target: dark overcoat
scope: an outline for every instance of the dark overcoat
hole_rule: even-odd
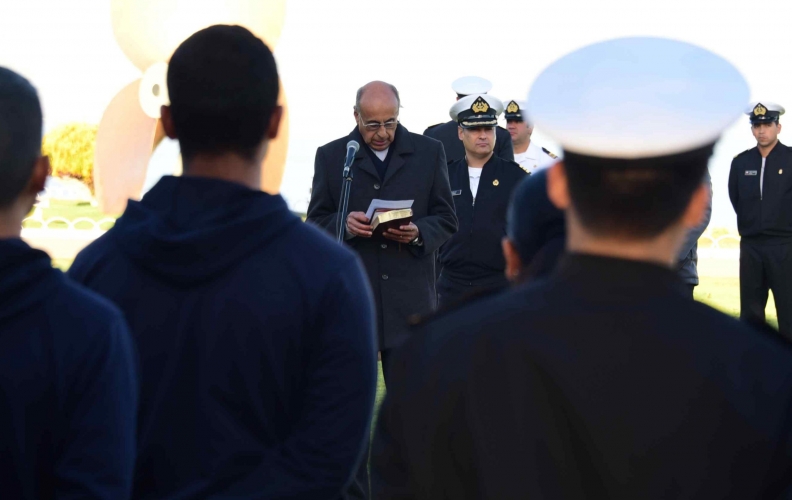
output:
[[[565,256],[553,276],[544,282],[483,300],[431,321],[396,352],[390,368],[388,391],[378,421],[372,454],[372,483],[376,499],[539,499],[788,498],[792,491],[792,374],[792,350],[782,339],[752,329],[706,305],[692,300],[674,271],[654,264],[577,254]]]
[[[465,151],[464,146],[458,136],[458,124],[455,120],[432,126],[428,128],[424,131],[424,135],[440,141],[443,145],[446,156],[448,162],[453,162],[465,157]],[[499,126],[496,129],[496,141],[494,153],[497,156],[507,160],[514,161],[513,147],[510,134],[506,129]]]
[[[353,237],[346,243],[359,254],[367,271],[373,289],[379,324],[379,346],[382,351],[396,346],[409,336],[408,317],[417,314],[425,314],[436,307],[434,259],[435,251],[456,232],[457,227],[444,152],[439,142],[414,133],[399,125],[396,132],[391,159],[383,180],[379,175],[365,148],[367,147],[357,129],[347,136],[326,144],[317,150],[311,200],[308,209],[307,220],[334,234],[341,195],[343,166],[348,140],[356,140],[361,144],[352,166],[354,178],[350,192],[349,212],[366,212],[372,199],[397,200],[413,200],[413,221],[419,229],[423,244],[419,246],[400,244],[386,239]]]

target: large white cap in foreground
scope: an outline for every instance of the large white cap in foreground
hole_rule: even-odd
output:
[[[485,94],[491,90],[492,84],[489,80],[476,76],[466,76],[456,79],[452,84],[453,91],[460,95],[464,96],[476,94]]]
[[[671,155],[696,149],[715,142],[723,131],[741,115],[749,97],[749,88],[744,78],[732,64],[712,52],[687,43],[661,38],[635,37],[619,39],[593,44],[566,55],[552,64],[539,75],[528,95],[527,115],[530,121],[555,140],[567,151],[579,154],[607,158],[633,159]]]

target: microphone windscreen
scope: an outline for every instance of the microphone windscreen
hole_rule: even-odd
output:
[[[349,148],[352,148],[356,154],[360,146],[358,142],[354,140],[350,140],[347,144],[347,150],[349,150]]]

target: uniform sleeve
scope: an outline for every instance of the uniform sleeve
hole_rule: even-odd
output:
[[[136,454],[136,438],[138,395],[137,359],[130,334],[124,321],[119,318],[108,330],[89,336],[90,344],[85,348],[73,346],[65,350],[70,354],[60,360],[65,376],[61,412],[62,429],[55,469],[57,499],[91,498],[113,500],[130,498]]]
[[[677,257],[677,262],[683,261],[695,246],[702,235],[710,223],[712,211],[712,186],[710,174],[707,171],[705,181],[708,186],[708,203],[702,221],[699,226],[694,228],[689,231]]]
[[[338,201],[333,199],[329,185],[327,169],[328,169],[328,164],[325,158],[322,148],[318,148],[316,154],[311,194],[307,215],[307,221],[316,225],[335,236],[336,232],[336,225],[338,214]]]
[[[732,160],[730,169],[728,187],[729,195],[731,203],[736,213],[738,210],[738,205],[739,199],[738,192],[737,165],[736,167],[737,158]]]
[[[423,245],[418,246],[412,245],[407,246],[411,252],[418,256],[431,254],[440,248],[457,230],[458,222],[455,212],[449,181],[445,152],[440,144],[436,144],[434,164],[434,177],[430,195],[428,216],[414,221],[419,230]]]
[[[296,499],[339,498],[349,483],[362,457],[364,438],[370,429],[376,386],[376,358],[374,312],[371,292],[360,264],[355,258],[350,257],[334,278],[324,288],[318,308],[319,316],[310,329],[316,334],[307,342],[302,382],[303,388],[299,414],[294,421],[290,437],[261,458],[259,467],[224,493],[223,498],[283,498]]]

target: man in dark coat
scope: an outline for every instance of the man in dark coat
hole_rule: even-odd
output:
[[[762,325],[765,321],[765,311],[769,290],[773,291],[778,320],[779,333],[788,338],[792,338],[792,248],[792,150],[777,139],[781,129],[779,118],[784,112],[784,108],[776,103],[765,102],[752,104],[747,111],[757,146],[737,155],[732,162],[729,179],[729,197],[737,216],[737,223],[740,236],[740,318],[746,321]]]
[[[458,232],[440,248],[439,262],[442,268],[437,287],[439,305],[444,307],[507,285],[504,258],[501,245],[506,232],[506,211],[513,190],[528,174],[521,166],[514,162],[497,157],[493,152],[496,145],[495,130],[498,116],[503,112],[503,104],[496,98],[483,94],[474,94],[459,100],[451,109],[451,116],[456,118],[460,140],[464,145],[466,153],[465,157],[449,164],[449,177],[459,225]]]
[[[164,177],[138,202],[131,201],[116,226],[78,255],[69,275],[115,301],[126,314],[138,345],[142,367],[139,450],[134,489],[135,498],[282,498],[305,499],[341,497],[358,463],[369,427],[376,382],[373,309],[364,274],[356,256],[292,214],[281,197],[260,192],[261,166],[269,141],[276,136],[282,111],[277,105],[278,79],[274,58],[263,42],[239,26],[212,26],[193,35],[180,45],[170,60],[167,79],[171,104],[162,108],[162,123],[168,136],[179,140],[184,164],[184,177]]]
[[[443,145],[447,161],[451,163],[464,158],[465,150],[457,132],[458,126],[457,120],[453,120],[431,126],[424,131],[423,135],[440,141]],[[455,80],[452,84],[452,88],[457,95],[458,100],[470,95],[479,94],[486,94],[492,88],[492,84],[486,79],[474,76],[466,76]],[[495,129],[496,134],[495,155],[506,160],[514,161],[514,154],[511,136],[509,131],[497,125]]]
[[[564,147],[565,160],[548,171],[548,195],[566,214],[568,251],[551,277],[431,320],[398,352],[391,368],[391,383],[378,422],[372,457],[377,499],[630,498],[788,498],[792,491],[792,376],[792,348],[779,337],[759,332],[689,297],[674,268],[678,249],[688,230],[700,224],[709,198],[703,176],[716,139],[732,122],[749,95],[746,81],[730,63],[703,49],[678,41],[633,37],[598,43],[563,57],[538,76],[529,96],[529,114]],[[680,119],[696,125],[680,130]]]
[[[0,497],[12,499],[49,499],[82,498],[114,500],[130,498],[135,458],[138,398],[137,368],[133,343],[121,312],[106,300],[67,279],[53,267],[48,254],[31,248],[20,239],[22,221],[43,189],[50,167],[47,158],[41,156],[42,115],[36,91],[25,79],[9,70],[0,67],[0,394]]]
[[[355,139],[360,145],[351,168],[354,176],[349,201],[349,213],[346,218],[347,244],[361,256],[373,288],[379,323],[379,346],[386,378],[390,351],[409,337],[408,319],[411,315],[424,314],[435,308],[434,253],[451,237],[457,227],[443,149],[438,142],[410,132],[398,123],[399,97],[395,88],[383,82],[371,82],[358,91],[354,112],[357,128],[349,134],[317,149],[311,200],[308,209],[307,220],[335,234],[342,183],[342,174],[347,142]],[[373,199],[392,200],[414,200],[412,222],[401,229],[392,229],[382,237],[373,236],[365,213]]]

